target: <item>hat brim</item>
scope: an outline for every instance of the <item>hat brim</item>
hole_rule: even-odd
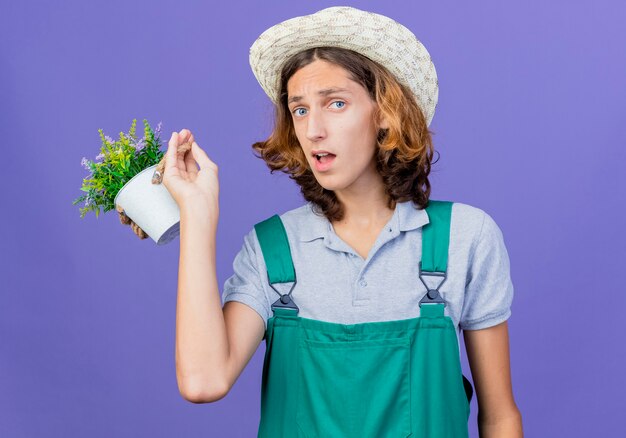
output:
[[[324,9],[312,14],[292,18],[275,25],[263,32],[251,46],[249,60],[253,72],[259,83],[268,96],[274,103],[278,103],[280,88],[280,75],[283,65],[294,55],[304,50],[316,47],[331,46],[353,50],[377,62],[387,68],[398,80],[412,90],[429,126],[433,117],[438,98],[438,82],[435,67],[427,50],[409,29],[389,17],[351,7],[339,6]]]

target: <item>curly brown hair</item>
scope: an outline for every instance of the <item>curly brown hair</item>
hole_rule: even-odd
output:
[[[287,82],[296,71],[318,59],[326,61],[344,68],[354,81],[362,85],[376,103],[376,121],[382,115],[388,120],[389,128],[379,130],[377,138],[377,171],[381,174],[387,195],[389,208],[394,209],[397,202],[412,200],[420,209],[427,206],[430,193],[429,175],[434,151],[431,135],[423,113],[410,89],[397,81],[394,75],[378,63],[352,50],[335,47],[317,47],[300,52],[288,59],[281,72],[281,85],[279,101],[275,106],[274,130],[267,140],[253,143],[252,147],[266,163],[272,173],[277,170],[284,172],[300,186],[303,197],[312,203],[316,213],[325,215],[330,222],[341,220],[344,215],[344,208],[332,190],[325,189],[317,182],[296,136],[292,118],[287,103]]]

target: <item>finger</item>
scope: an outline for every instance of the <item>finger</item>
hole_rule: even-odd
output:
[[[182,139],[184,138],[184,134],[185,128],[178,133],[178,142],[176,150],[177,167],[181,175],[185,178],[187,177],[187,171],[186,164],[184,159],[185,157],[185,153],[178,150],[180,146],[183,142]]]
[[[180,131],[179,132],[179,146],[187,142],[191,144],[194,140],[194,139],[193,135],[189,129],[184,128]]]
[[[172,169],[176,167],[177,161],[176,153],[178,146],[178,132],[172,132],[172,135],[168,143],[168,148],[166,152],[166,156],[165,171],[169,173]]]
[[[184,154],[184,159],[187,171],[190,175],[197,175],[198,171],[198,167],[191,150],[189,150]]]
[[[182,144],[189,140],[189,134],[191,134],[191,130],[190,132],[189,129],[182,128],[184,129],[181,129],[178,136],[179,144]]]
[[[196,162],[190,149],[184,155],[184,160],[187,172],[190,174],[197,175],[198,171],[198,167]],[[182,139],[180,144],[188,143],[192,143],[194,140],[193,135],[190,130],[186,129],[181,130]]]
[[[198,163],[201,169],[205,169],[207,167],[215,164],[208,156],[202,148],[194,141],[192,144],[192,148],[191,150],[194,158]]]

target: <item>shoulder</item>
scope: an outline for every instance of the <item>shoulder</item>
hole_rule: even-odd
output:
[[[500,228],[492,216],[482,208],[462,202],[454,202],[452,207],[451,228],[451,235],[468,240],[474,249],[480,241],[491,241],[501,239],[502,235]]]
[[[300,206],[280,213],[276,213],[272,215],[262,219],[257,222],[248,235],[249,238],[258,240],[256,233],[256,226],[261,223],[267,221],[276,216],[280,218],[280,221],[284,227],[290,242],[297,237],[300,240],[306,240],[309,236],[313,237],[319,234],[323,231],[327,221],[326,218],[315,213],[311,203],[308,202]]]
[[[482,208],[465,203],[459,202],[453,202],[452,209],[452,222],[466,225],[473,228],[480,227],[484,218],[485,212]]]
[[[473,241],[477,238],[483,223],[485,212],[481,208],[462,202],[455,202],[452,204],[451,219],[451,235],[453,235],[457,238],[465,238]]]
[[[323,236],[328,227],[328,221],[325,216],[320,213],[315,213],[312,202],[308,202],[300,206],[286,211],[282,213],[278,214],[290,240],[297,238],[298,240],[307,241]]]
[[[300,206],[284,212],[279,215],[282,221],[289,224],[300,223],[305,222],[311,220],[313,214],[315,214],[312,209],[312,203],[308,202]]]
[[[310,203],[306,203],[298,207],[285,211],[281,213],[276,213],[272,215],[259,220],[257,224],[265,221],[270,219],[275,216],[278,216],[285,225],[304,222],[311,219],[311,215],[313,214],[312,207]]]
[[[462,311],[459,321],[459,327],[464,330],[476,330],[491,327],[508,319],[511,314],[511,307],[514,291],[510,270],[510,262],[507,249],[500,228],[490,213],[482,209],[474,207],[477,216],[472,244],[469,250],[467,262],[467,273],[465,285],[465,293],[463,297]]]

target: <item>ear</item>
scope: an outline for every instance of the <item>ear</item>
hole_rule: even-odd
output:
[[[378,130],[385,130],[389,128],[389,124],[386,118],[382,113],[378,107],[376,109],[376,118],[377,122]]]
[[[380,129],[389,129],[389,125],[386,118],[383,117],[379,125]]]

